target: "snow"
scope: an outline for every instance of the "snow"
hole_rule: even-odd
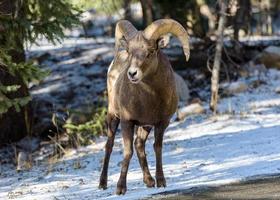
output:
[[[4,171],[0,181],[0,198],[5,199],[8,195],[19,194],[15,199],[47,199],[51,198],[64,199],[74,199],[78,197],[82,199],[138,199],[156,193],[169,190],[187,188],[200,185],[212,184],[221,184],[239,180],[246,177],[260,174],[275,173],[279,173],[280,159],[279,130],[280,114],[273,114],[269,115],[259,115],[247,116],[246,120],[239,117],[225,116],[204,120],[201,122],[190,125],[186,122],[178,124],[175,123],[170,126],[165,136],[165,143],[163,157],[165,175],[168,183],[168,187],[159,189],[146,189],[142,182],[142,175],[136,157],[133,158],[130,167],[128,177],[128,191],[126,195],[121,197],[117,197],[114,192],[120,169],[121,153],[121,140],[118,136],[110,165],[108,190],[102,191],[97,189],[99,174],[103,152],[104,138],[99,139],[103,141],[97,145],[92,145],[71,154],[53,166],[39,166],[35,167],[29,172],[17,173],[13,170]],[[152,138],[150,138],[147,145],[148,158],[152,175],[155,171],[155,165],[154,156],[152,152]],[[79,169],[75,169],[75,162],[80,162],[82,167]]]
[[[280,96],[275,90],[280,84],[280,71],[275,69],[269,69],[263,76],[259,77],[253,72],[251,73],[255,75],[247,79],[241,77],[239,81],[245,83],[249,86],[249,89],[242,93],[236,94],[230,98],[226,98],[222,99],[218,106],[220,112],[232,112],[242,114],[242,112],[248,112],[253,113],[262,111],[265,112],[279,112],[280,106],[279,108],[280,102]],[[258,83],[259,81],[261,85],[255,88],[254,83]]]
[[[279,47],[275,46],[271,46],[267,47],[265,50],[264,48],[264,52],[268,53],[277,54],[275,55],[280,55],[279,51],[280,49]]]
[[[153,194],[165,191],[184,189],[196,186],[207,185],[216,185],[238,181],[249,177],[267,174],[280,173],[280,142],[279,138],[280,128],[280,96],[275,91],[275,87],[280,84],[280,71],[274,70],[269,70],[266,79],[266,83],[256,88],[249,88],[246,92],[240,93],[234,96],[221,99],[219,106],[220,115],[212,116],[208,113],[189,117],[185,121],[171,123],[165,134],[163,156],[163,166],[167,183],[167,188],[146,188],[142,181],[142,173],[135,153],[131,161],[127,181],[128,190],[126,195],[119,197],[114,194],[119,175],[122,158],[122,140],[118,132],[109,167],[108,190],[98,190],[98,182],[104,154],[105,137],[98,138],[95,144],[75,150],[71,150],[62,158],[56,162],[39,163],[30,171],[16,173],[15,167],[7,164],[0,167],[0,199],[20,199],[25,200],[44,199],[136,199],[148,197]],[[146,147],[148,162],[152,175],[155,175],[155,157],[153,151],[153,134],[150,134]],[[249,84],[254,81],[255,77],[244,80]],[[234,113],[229,112],[229,103],[231,108]]]
[[[267,36],[251,35],[249,36],[245,36],[240,38],[239,41],[242,44],[248,46],[254,46],[265,47],[273,45],[279,45],[280,37],[279,35]],[[231,40],[233,39],[229,38],[225,38],[224,43],[225,45],[230,47],[231,46],[236,42]]]
[[[32,45],[28,44],[26,45],[26,49],[27,49],[34,52],[39,51],[60,49],[61,50],[69,48],[77,48],[81,47],[91,49],[93,45],[100,43],[111,44],[113,45],[114,43],[114,38],[108,37],[100,37],[102,36],[95,38],[80,38],[70,37],[60,42],[61,43],[58,42],[55,44],[50,43],[50,42],[45,39],[38,40],[37,43],[39,43],[39,45],[33,44]]]
[[[177,115],[179,119],[183,119],[187,116],[189,116],[193,114],[200,114],[204,112],[205,110],[203,106],[202,106],[198,103],[193,103],[189,105],[182,108],[179,108],[177,112]]]

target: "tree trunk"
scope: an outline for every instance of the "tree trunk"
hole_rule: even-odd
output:
[[[266,12],[266,19],[267,33],[268,35],[272,35],[273,31],[272,24],[271,7],[271,3],[270,0],[267,0],[266,3],[265,14]]]
[[[29,123],[30,115],[29,105],[22,107],[19,113],[14,108],[10,108],[7,112],[1,115],[0,116],[0,146],[4,144],[5,144],[19,140],[28,134]],[[6,96],[11,99],[16,98],[25,97],[27,92],[26,93],[27,90],[22,81],[18,76],[13,76],[8,73],[4,66],[0,66],[0,75],[1,83],[4,85],[21,85],[21,88],[18,89],[18,91],[11,93],[7,94]]]
[[[238,9],[236,13],[235,19],[234,22],[234,39],[238,41],[239,39],[239,32],[240,28],[246,24],[246,23],[249,24],[249,20],[250,12],[251,8],[250,1],[239,0],[238,3],[239,8]]]
[[[209,7],[205,1],[206,0],[196,0],[196,4],[198,5],[201,15],[205,16],[208,20],[208,26],[209,30],[207,31],[210,33],[214,32],[215,28],[215,21],[216,23],[215,17],[211,12]]]
[[[124,0],[123,4],[123,8],[125,12],[124,15],[124,19],[131,21],[132,17],[131,13],[131,9],[130,4],[131,4],[131,0]]]
[[[22,138],[28,134],[30,127],[30,104],[23,107],[20,112],[16,112],[15,108],[11,108],[5,113],[0,116],[0,146],[7,143],[16,141]],[[8,73],[7,67],[3,66],[0,66],[0,80],[3,85],[20,85],[21,87],[15,92],[7,94],[7,97],[11,99],[16,98],[24,97],[29,95],[28,89],[19,75],[14,76]],[[18,46],[9,53],[12,58],[12,61],[16,63],[24,62],[25,60],[24,48],[23,43],[23,39],[19,36],[22,34],[19,34],[12,39],[16,42]],[[8,0],[2,0],[0,4],[0,15],[15,13],[15,9],[16,9],[14,1]],[[4,40],[0,41],[1,45],[5,46],[5,38]],[[18,12],[18,17],[21,17],[23,14],[23,12]],[[0,34],[6,34],[4,29],[0,31]],[[5,37],[9,37],[7,34]]]
[[[264,35],[271,35],[272,33],[272,18],[270,12],[270,0],[262,0],[264,1],[260,1],[260,7],[261,23],[261,34]]]
[[[143,27],[145,27],[152,23],[153,21],[153,7],[152,9],[153,0],[140,0],[142,9],[143,17]]]
[[[211,86],[211,98],[210,107],[212,111],[216,114],[217,110],[218,97],[219,81],[219,73],[221,60],[223,44],[223,37],[224,29],[226,22],[226,10],[228,3],[227,5],[227,0],[220,0],[219,3],[221,9],[220,10],[220,16],[218,25],[217,36],[218,36],[215,53],[214,62],[212,71]]]

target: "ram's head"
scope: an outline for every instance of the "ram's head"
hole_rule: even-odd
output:
[[[130,22],[126,20],[122,20],[117,23],[116,27],[115,36],[116,42],[115,51],[117,52],[121,49],[125,49],[128,55],[127,58],[128,59],[127,66],[127,75],[129,79],[132,83],[138,83],[157,66],[159,57],[158,58],[158,53],[159,49],[165,47],[168,42],[162,37],[168,33],[170,33],[177,37],[181,43],[187,60],[188,60],[189,56],[189,42],[188,35],[185,29],[177,22],[173,20],[169,19],[162,19],[154,22],[150,25],[143,31],[138,31]]]

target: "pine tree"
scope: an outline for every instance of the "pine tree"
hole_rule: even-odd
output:
[[[25,60],[24,44],[34,44],[39,37],[43,37],[52,42],[59,42],[64,36],[63,30],[68,29],[79,23],[78,17],[79,13],[78,9],[74,8],[67,0],[50,0],[46,1],[40,0],[0,0],[0,130],[0,145],[12,141],[17,140],[30,133],[31,108],[30,103],[31,99],[29,95],[28,86],[29,82],[37,81],[43,78],[46,73],[29,61]]]

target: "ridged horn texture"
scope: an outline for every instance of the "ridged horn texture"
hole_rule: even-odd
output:
[[[121,20],[116,24],[115,33],[115,50],[118,50],[120,44],[119,40],[123,37],[127,40],[131,39],[137,32],[137,30],[129,21],[125,20]]]
[[[174,20],[170,19],[162,19],[158,20],[149,25],[144,31],[144,37],[149,40],[152,39],[156,40],[160,38],[163,35],[170,33],[177,37],[181,43],[183,48],[186,59],[188,61],[190,53],[189,46],[189,37],[186,31],[181,24],[180,24]]]

